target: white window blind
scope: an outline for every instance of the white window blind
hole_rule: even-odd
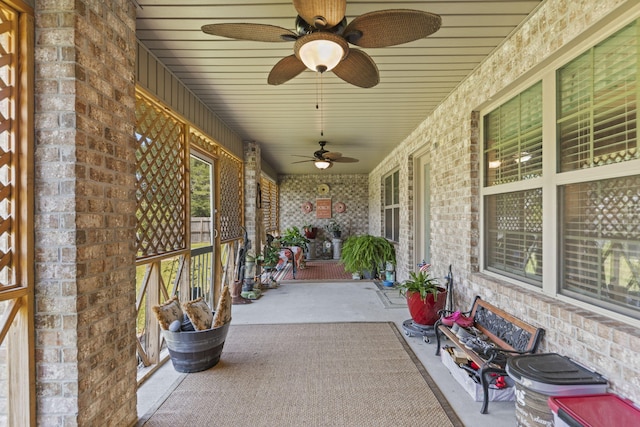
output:
[[[510,100],[485,116],[485,148],[484,152],[485,166],[485,186],[492,186],[542,176],[542,86],[540,82]]]
[[[617,310],[639,317],[640,302],[640,175],[561,186],[560,199],[563,214],[561,251],[562,255],[562,292],[577,298],[609,307],[616,306]]]
[[[560,160],[559,171],[562,172],[599,166],[639,158],[637,131],[637,91],[639,32],[639,22],[635,22],[591,49],[558,70],[557,76],[558,96],[558,129]]]
[[[533,190],[491,195],[485,197],[485,250],[486,268],[490,271],[498,272],[507,276],[516,278],[537,286],[541,286],[542,278],[542,188]]]

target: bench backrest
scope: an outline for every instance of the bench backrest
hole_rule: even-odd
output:
[[[479,329],[489,337],[493,341],[506,349],[532,353],[536,351],[544,333],[544,329],[538,328],[523,321],[511,315],[476,296],[471,310],[475,325]]]

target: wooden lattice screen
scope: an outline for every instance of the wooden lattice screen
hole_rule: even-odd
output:
[[[279,228],[278,219],[278,188],[276,183],[270,179],[263,176],[261,178],[261,194],[263,215],[264,231],[271,234]]]
[[[186,249],[187,223],[187,201],[186,156],[185,125],[145,98],[138,94],[136,105],[136,136],[138,141],[137,158],[137,177],[136,197],[138,205],[137,210],[137,257],[141,258]]]
[[[3,7],[0,11],[0,57],[4,59],[0,64],[0,285],[3,289],[16,281],[12,267],[14,250],[12,237],[14,233],[13,213],[13,206],[11,202],[14,171],[13,172],[14,131],[12,124],[14,116],[12,97],[15,89],[13,79],[15,75],[15,49],[13,45],[15,39],[16,23],[15,15],[9,10]]]
[[[189,137],[191,147],[199,147],[207,153],[216,156],[220,148],[214,141],[202,134],[190,128]]]
[[[0,425],[36,425],[36,370],[34,353],[35,340],[34,309],[34,224],[33,199],[34,151],[33,145],[34,129],[33,105],[34,89],[34,73],[33,43],[34,26],[33,9],[21,2],[0,2],[0,314],[0,391]]]
[[[243,198],[242,188],[243,172],[242,162],[224,151],[222,151],[220,157],[220,204],[219,208],[220,222],[220,236],[221,242],[230,241],[242,237],[243,233],[242,229],[244,206],[242,202]]]

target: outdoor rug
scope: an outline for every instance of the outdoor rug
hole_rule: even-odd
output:
[[[257,325],[231,325],[219,364],[206,371],[182,375],[167,394],[166,399],[141,419],[137,425],[152,426],[297,426],[415,426],[430,427],[463,426],[459,419],[392,322],[370,322],[366,323],[336,323]]]
[[[311,280],[320,281],[353,280],[350,273],[345,272],[343,265],[336,260],[310,260],[305,263],[305,268],[297,269],[295,279],[293,277],[292,264],[288,263],[285,268],[274,277],[276,281],[287,280]]]
[[[385,308],[390,309],[406,309],[408,314],[408,309],[406,299],[400,294],[398,289],[396,286],[388,287],[384,286],[380,280],[374,281],[378,289],[377,294]]]

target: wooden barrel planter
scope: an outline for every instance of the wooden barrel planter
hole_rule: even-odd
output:
[[[162,332],[169,351],[171,360],[175,370],[182,373],[190,373],[202,371],[210,368],[216,365],[220,359],[222,351],[229,327],[230,322],[219,327],[201,331],[188,331],[172,332],[168,330],[163,330]]]

